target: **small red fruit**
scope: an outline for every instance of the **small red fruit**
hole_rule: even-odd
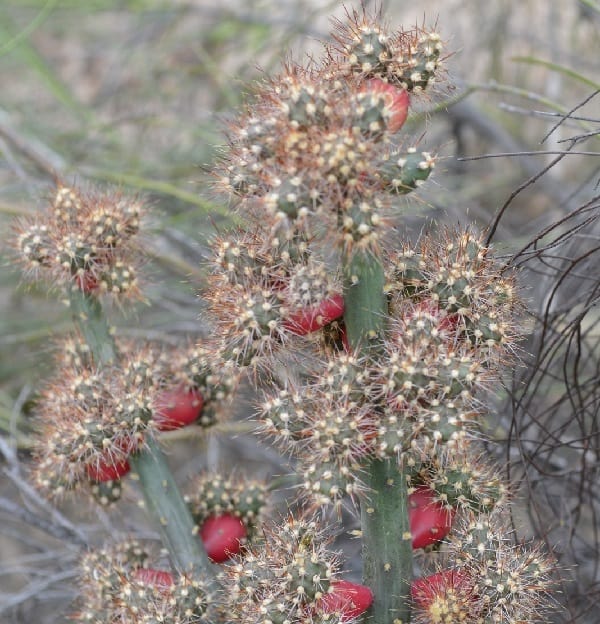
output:
[[[101,458],[98,462],[87,466],[87,471],[89,479],[94,482],[104,482],[118,480],[132,469],[127,459],[116,460],[108,458]]]
[[[98,280],[92,273],[88,272],[83,272],[75,275],[75,282],[77,286],[83,293],[87,294],[91,293],[98,289],[99,284]]]
[[[418,487],[409,497],[409,518],[413,549],[423,548],[436,543],[440,541],[450,532],[455,510],[449,509],[435,499],[434,493],[428,487]]]
[[[411,596],[415,606],[426,610],[439,598],[445,598],[450,590],[456,592],[467,591],[467,577],[465,573],[457,570],[446,569],[425,577],[418,578],[413,581],[411,587]],[[472,595],[469,591],[467,595]]]
[[[247,535],[246,527],[240,519],[230,514],[221,514],[223,515],[210,516],[204,523],[200,531],[200,535],[208,556],[213,562],[220,563],[225,561],[241,551],[241,542]]]
[[[407,118],[410,99],[409,93],[405,90],[394,86],[378,78],[374,78],[367,81],[363,87],[364,91],[382,95],[385,103],[385,109],[387,112],[387,130],[392,133],[396,133],[404,124]]]
[[[320,329],[325,325],[341,317],[344,312],[344,300],[342,294],[335,294],[328,298],[324,299],[317,305],[311,308],[301,309],[292,313],[284,322],[284,327],[289,331],[297,335],[306,335]]]
[[[341,322],[340,333],[340,337],[344,348],[346,352],[350,353],[351,351],[351,347],[347,334],[345,323]]]
[[[173,577],[171,573],[167,571],[151,568],[137,568],[132,577],[138,582],[155,587],[160,590],[165,590],[171,587],[174,583]]]
[[[415,312],[424,312],[438,318],[438,330],[450,333],[451,334],[456,334],[459,320],[458,314],[448,314],[444,311],[440,309],[438,302],[431,299],[424,299],[416,304]]]
[[[318,603],[319,610],[324,613],[342,613],[342,620],[349,620],[357,617],[363,613],[369,608],[373,601],[373,595],[369,587],[359,584],[344,580],[332,581],[330,591],[321,598]]]
[[[202,410],[204,402],[202,394],[197,390],[187,390],[181,386],[174,389],[162,392],[157,401],[158,405],[154,418],[157,428],[161,431],[169,431],[178,429],[192,423],[199,417]]]

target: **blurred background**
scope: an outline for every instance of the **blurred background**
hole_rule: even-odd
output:
[[[100,543],[113,531],[152,533],[135,514],[135,492],[116,511],[99,511],[87,503],[49,506],[29,488],[26,478],[31,441],[30,414],[37,387],[49,375],[53,339],[72,328],[67,308],[42,286],[23,285],[6,248],[12,220],[43,206],[57,177],[68,183],[114,185],[149,202],[154,216],[144,244],[149,255],[144,274],[146,302],[127,314],[111,310],[120,334],[175,341],[207,331],[198,294],[204,286],[207,240],[232,223],[225,203],[212,192],[209,170],[224,140],[220,129],[264,73],[276,73],[289,53],[299,62],[329,38],[330,17],[345,14],[341,2],[272,0],[3,0],[0,4],[0,182],[0,464],[0,622],[62,622],[76,592],[74,563],[83,545]],[[600,209],[600,3],[596,0],[392,0],[381,4],[390,26],[436,25],[447,44],[447,74],[431,95],[417,103],[406,129],[424,148],[440,155],[434,178],[414,202],[414,214],[400,229],[412,236],[430,223],[474,223],[488,235],[510,265],[518,267],[528,310],[522,320],[530,336],[522,347],[523,365],[512,371],[497,395],[497,411],[489,421],[490,449],[502,461],[515,488],[517,539],[534,535],[546,541],[561,563],[563,580],[556,622],[596,623],[600,595],[600,329],[596,303],[600,285],[598,213]],[[239,432],[252,409],[248,400],[236,406],[237,434],[175,442],[170,453],[174,468],[183,481],[201,467],[228,464],[265,477],[287,470],[275,453]]]

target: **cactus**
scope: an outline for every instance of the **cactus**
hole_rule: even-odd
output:
[[[133,239],[143,226],[144,204],[119,195],[84,193],[60,184],[46,216],[17,225],[15,248],[27,275],[44,276],[67,291],[79,334],[68,339],[57,358],[57,373],[40,395],[45,418],[33,476],[38,486],[52,497],[87,488],[101,505],[117,505],[129,467],[138,475],[147,510],[154,518],[172,563],[168,571],[136,546],[113,547],[86,555],[81,571],[85,589],[77,619],[99,621],[237,622],[241,624],[347,622],[365,616],[372,624],[410,623],[533,621],[551,590],[552,561],[536,546],[509,545],[506,517],[510,496],[498,472],[481,458],[480,440],[487,393],[499,383],[504,365],[515,361],[518,304],[513,277],[502,269],[480,237],[468,229],[425,233],[418,244],[399,247],[391,234],[398,215],[397,197],[418,190],[434,171],[434,155],[396,142],[412,103],[434,84],[442,68],[440,36],[426,29],[392,32],[364,10],[339,23],[322,59],[302,66],[290,62],[280,74],[261,83],[245,112],[229,124],[229,146],[215,173],[222,191],[235,196],[246,227],[215,237],[207,302],[213,326],[211,340],[170,351],[162,346],[115,339],[102,312],[101,297],[141,299]],[[161,432],[196,422],[205,430],[220,420],[242,375],[263,392],[257,406],[258,431],[295,459],[297,502],[287,518],[267,520],[268,484],[219,473],[198,475],[183,498],[160,449]],[[328,521],[348,501],[359,510],[363,551],[363,585],[341,579],[341,557],[330,548],[334,532]],[[192,400],[189,413],[175,417],[169,404],[174,395]],[[433,555],[420,566],[431,574],[413,581],[414,559],[424,549]],[[412,533],[416,517],[429,524]]]

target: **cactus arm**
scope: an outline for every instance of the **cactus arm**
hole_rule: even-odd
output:
[[[406,482],[395,463],[389,460],[374,460],[365,469],[366,475],[364,481],[370,492],[367,499],[361,507],[361,522],[363,546],[363,583],[372,589],[375,599],[371,608],[369,622],[373,624],[407,624],[410,620],[410,608],[408,599],[412,577],[412,550],[408,517],[408,499]]]
[[[374,602],[368,613],[368,621],[373,624],[408,623],[410,619],[410,609],[408,598],[412,576],[412,551],[408,513],[408,496],[406,482],[395,461],[374,459],[365,467],[363,480],[369,490],[361,506],[361,522],[363,546],[363,583],[372,589]],[[351,257],[345,259],[345,322],[351,346],[366,354],[376,348],[384,333],[387,314],[387,302],[384,292],[384,275],[381,263],[375,256],[365,253],[356,253]]]
[[[144,496],[145,508],[158,526],[163,544],[168,550],[174,566],[180,571],[187,572],[193,569],[197,570],[210,571],[212,567],[200,540],[194,529],[194,521],[169,468],[164,455],[154,439],[148,438],[144,451],[132,455],[129,460],[133,469],[139,477],[139,482]]]
[[[129,459],[133,469],[137,472],[148,512],[159,529],[164,546],[168,549],[174,566],[183,571],[188,571],[192,568],[209,571],[212,567],[204,550],[200,539],[193,531],[194,522],[169,468],[164,455],[154,440],[148,435],[145,450],[133,455]],[[73,287],[69,292],[70,303],[76,324],[87,342],[97,363],[101,365],[108,365],[116,359],[117,352],[110,328],[102,311],[102,307],[97,298]]]
[[[114,341],[111,331],[103,314],[102,307],[97,297],[84,293],[76,287],[71,287],[69,294],[69,301],[75,323],[89,347],[97,364],[101,366],[112,363],[116,358],[116,350]]]

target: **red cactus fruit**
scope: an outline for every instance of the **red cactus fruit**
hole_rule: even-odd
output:
[[[181,428],[195,421],[200,415],[203,409],[204,401],[202,394],[197,390],[188,390],[181,386],[176,388],[162,392],[157,401],[158,405],[154,418],[157,428],[161,431],[169,431]]]
[[[382,95],[385,102],[385,107],[389,116],[387,120],[387,130],[392,133],[396,133],[404,124],[407,118],[410,101],[409,93],[405,90],[394,86],[378,78],[372,78],[364,84],[363,90]]]
[[[138,582],[148,585],[150,585],[160,590],[166,590],[174,584],[174,580],[172,574],[168,571],[151,568],[137,568],[133,574],[133,578]]]
[[[348,353],[352,351],[351,346],[348,337],[346,328],[345,323],[341,322],[340,331],[340,337],[344,348]]]
[[[318,608],[321,612],[328,613],[342,613],[342,621],[356,618],[367,610],[373,602],[373,595],[369,587],[359,584],[344,580],[336,580],[331,583],[330,592],[322,596],[318,603]]]
[[[117,460],[107,457],[105,458],[101,458],[98,462],[87,466],[87,473],[90,481],[97,482],[104,482],[118,480],[132,469],[127,459],[121,459]]]
[[[92,273],[88,272],[84,272],[82,273],[78,273],[74,278],[76,286],[85,294],[89,294],[93,292],[98,288],[99,284],[98,279]]]
[[[425,299],[420,301],[416,305],[416,311],[425,312],[438,317],[439,318],[438,329],[452,334],[456,333],[459,320],[459,314],[448,314],[441,310],[438,302],[431,299]]]
[[[436,543],[440,541],[450,532],[455,510],[449,509],[435,499],[435,495],[428,487],[418,487],[409,497],[409,518],[413,549],[423,548]]]
[[[297,335],[306,335],[320,329],[325,325],[341,317],[344,312],[344,300],[342,294],[335,294],[323,300],[315,307],[301,309],[292,313],[284,322],[284,327],[289,331]]]
[[[247,535],[246,527],[242,521],[234,515],[226,514],[210,516],[203,524],[200,531],[200,535],[207,553],[209,557],[213,562],[220,563],[225,561],[237,553],[241,550],[242,542]]]
[[[479,602],[473,592],[473,587],[466,573],[458,570],[446,569],[425,577],[415,579],[411,585],[411,595],[414,607],[415,617],[418,621],[426,623],[449,622],[482,621],[478,607]]]

